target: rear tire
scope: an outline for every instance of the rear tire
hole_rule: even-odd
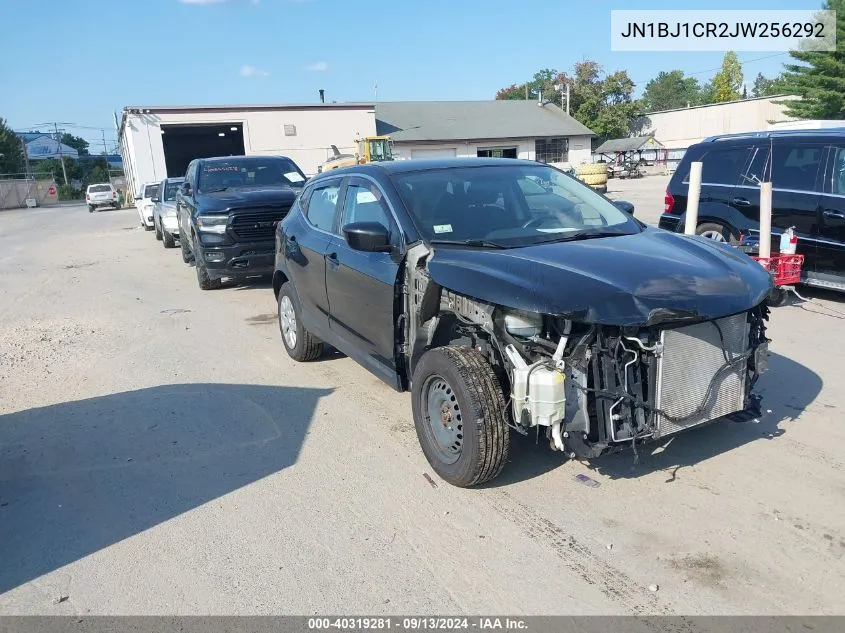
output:
[[[302,326],[300,305],[294,289],[290,283],[286,281],[280,289],[278,297],[278,314],[280,331],[283,343],[288,354],[291,358],[299,362],[305,362],[314,360],[322,355],[324,346],[322,341],[311,334]]]
[[[739,237],[729,228],[720,223],[708,223],[699,224],[696,231],[697,235],[705,237],[709,239],[734,245],[739,243]]]
[[[95,207],[92,205],[88,205],[88,209],[89,213],[93,213]]]
[[[473,348],[450,346],[429,350],[421,358],[414,372],[412,384],[412,402],[414,421],[419,442],[429,463],[438,475],[450,484],[460,487],[474,486],[495,478],[501,471],[508,458],[510,434],[505,418],[505,400],[502,388],[487,360]]]

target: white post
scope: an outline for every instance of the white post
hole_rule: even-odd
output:
[[[697,227],[698,211],[700,196],[702,170],[703,162],[697,161],[691,163],[690,170],[688,194],[685,221],[685,228],[684,233],[688,235],[695,235]]]
[[[763,182],[760,186],[760,218],[759,225],[760,229],[759,242],[759,257],[768,259],[771,255],[771,229],[772,207],[772,182]]]

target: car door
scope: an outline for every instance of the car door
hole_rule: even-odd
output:
[[[303,211],[291,222],[285,223],[282,237],[287,271],[299,298],[303,326],[316,334],[329,329],[329,302],[326,289],[326,254],[336,238],[334,231],[337,224],[339,212],[339,199],[342,177],[321,180],[302,195],[299,201]]]
[[[819,226],[818,239],[816,244],[817,254],[812,272],[818,274],[822,286],[825,282],[840,285],[845,284],[845,141],[843,143],[830,147],[827,170],[822,189],[819,205]]]
[[[327,255],[326,283],[331,310],[330,327],[342,337],[351,341],[363,357],[362,361],[373,368],[394,371],[395,286],[399,270],[401,243],[400,231],[383,191],[375,181],[362,177],[350,177],[346,183],[339,232],[342,236],[342,227],[353,222],[378,222],[390,231],[394,252],[363,252],[352,249],[343,237],[336,238]]]

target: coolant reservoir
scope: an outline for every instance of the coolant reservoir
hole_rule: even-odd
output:
[[[522,366],[516,365],[512,373],[512,394],[514,414],[515,419],[524,423],[523,411],[527,410],[531,426],[541,425],[548,426],[563,419],[565,412],[565,395],[564,374],[559,370],[537,365],[526,366],[523,362]]]
[[[536,335],[539,335],[542,330],[542,318],[540,314],[517,311],[511,311],[505,314],[504,321],[505,328],[511,335],[529,338]]]
[[[543,367],[537,367],[530,374],[528,381],[528,399],[532,420],[532,425],[541,425],[548,426],[563,419],[565,412],[565,394],[564,375],[560,370]]]

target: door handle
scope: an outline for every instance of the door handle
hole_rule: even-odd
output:
[[[736,197],[732,199],[732,203],[737,206],[749,206],[752,204],[751,203],[748,199],[740,197]]]
[[[823,211],[823,216],[828,219],[845,220],[845,213],[838,212],[833,210],[828,209]]]
[[[338,257],[336,251],[326,256],[327,261],[329,265],[333,268],[339,267],[339,262]]]

